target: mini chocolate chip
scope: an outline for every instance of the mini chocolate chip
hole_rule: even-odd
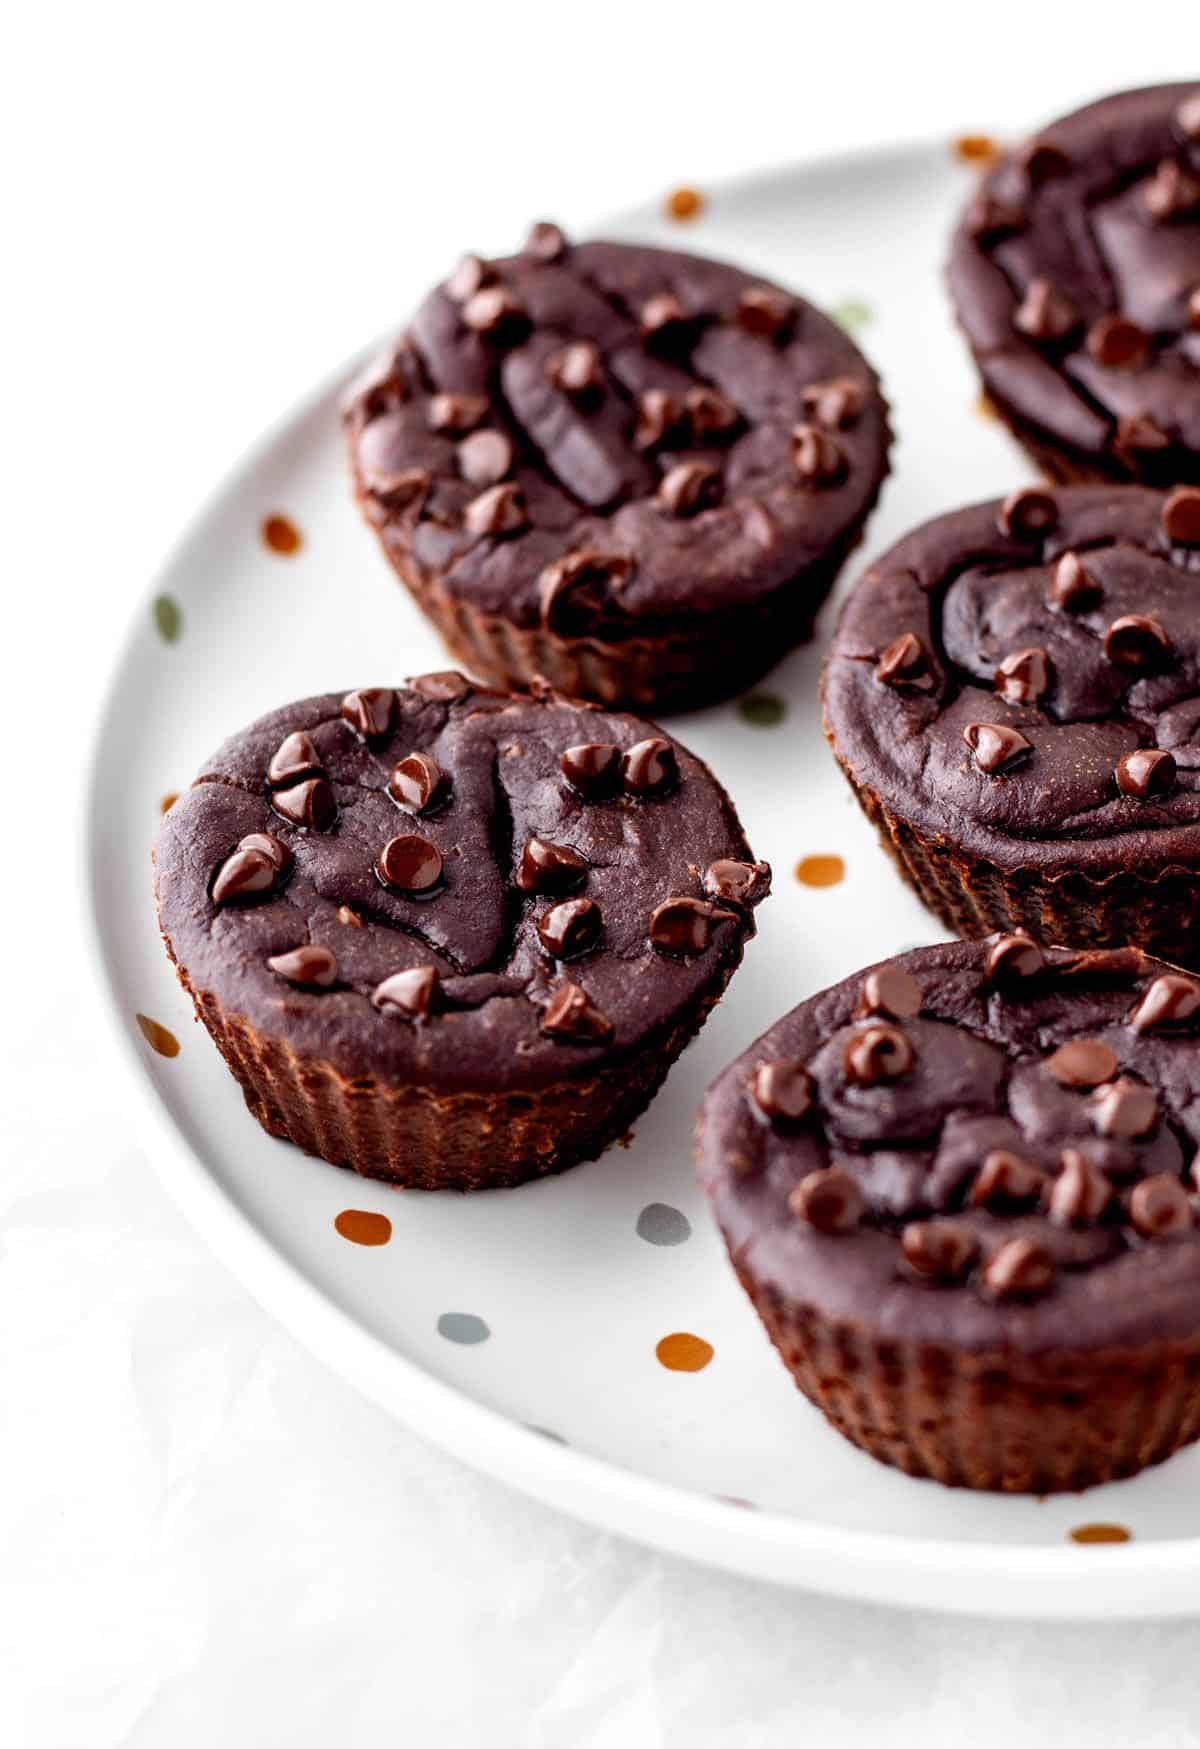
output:
[[[1166,1173],[1158,1173],[1147,1177],[1135,1186],[1129,1197],[1129,1217],[1134,1229],[1143,1237],[1156,1239],[1174,1236],[1193,1228],[1193,1215],[1189,1198],[1180,1180]]]
[[[984,1284],[994,1296],[1001,1299],[1039,1296],[1049,1290],[1055,1278],[1055,1263],[1051,1254],[1035,1240],[1026,1237],[1010,1239],[1000,1246],[988,1262],[983,1272]]]
[[[390,839],[379,854],[375,866],[377,876],[384,885],[405,893],[425,893],[437,886],[443,875],[443,859],[436,847],[425,838],[414,834],[402,834]]]
[[[1073,1088],[1088,1089],[1110,1081],[1116,1076],[1118,1069],[1117,1058],[1109,1046],[1099,1039],[1080,1038],[1069,1040],[1055,1050],[1045,1061],[1045,1068],[1062,1085]]]
[[[368,740],[381,739],[389,733],[392,723],[396,696],[390,688],[366,688],[353,691],[345,696],[341,704],[341,715],[361,737]]]
[[[658,796],[678,785],[680,773],[675,749],[669,741],[659,737],[649,737],[635,744],[623,753],[621,759],[622,787],[627,794],[639,797]]]
[[[640,313],[641,331],[648,341],[676,339],[686,320],[685,313],[679,299],[671,293],[663,293],[652,297],[643,304]]]
[[[755,1069],[751,1082],[751,1097],[759,1112],[776,1127],[783,1128],[804,1122],[814,1107],[813,1081],[801,1063],[783,1060],[763,1062]]]
[[[996,518],[1000,532],[1015,539],[1028,542],[1039,541],[1057,526],[1059,515],[1058,505],[1052,493],[1042,488],[1028,487],[1013,492],[1003,502]]]
[[[863,410],[866,400],[866,388],[860,380],[849,376],[843,376],[831,380],[809,384],[801,392],[802,405],[814,423],[836,429],[842,429],[854,424]]]
[[[256,832],[247,835],[240,840],[237,848],[241,851],[254,851],[267,856],[278,872],[285,873],[290,867],[293,861],[292,852],[281,840],[271,834]]]
[[[1170,439],[1149,415],[1142,413],[1119,416],[1113,440],[1114,446],[1119,452],[1137,455],[1154,453],[1169,447]]]
[[[537,926],[541,943],[552,956],[564,960],[576,958],[592,949],[598,943],[602,929],[602,916],[598,905],[590,898],[575,898],[557,904],[542,915]]]
[[[674,896],[660,903],[651,913],[648,924],[647,937],[652,947],[661,952],[680,957],[694,957],[705,951],[710,944],[714,920],[729,916],[728,912],[706,901],[684,896]]]
[[[1045,970],[1046,960],[1043,950],[1027,933],[1021,931],[1001,935],[990,949],[985,968],[985,975],[988,982],[995,987],[1009,989],[1035,978]]]
[[[893,640],[882,653],[875,668],[875,676],[882,683],[898,687],[910,687],[919,690],[931,690],[935,683],[931,668],[929,654],[923,642],[914,632],[904,632]]]
[[[613,1024],[581,987],[566,981],[554,991],[543,1011],[540,1024],[542,1032],[569,1042],[586,1043],[602,1043],[612,1038],[615,1030]]]
[[[720,497],[721,475],[719,467],[714,463],[698,460],[678,462],[663,477],[657,490],[657,502],[670,514],[677,517],[687,517],[713,505]]]
[[[366,484],[373,497],[391,509],[397,510],[419,503],[429,491],[432,481],[430,473],[421,467],[395,471],[371,470],[366,476]]]
[[[1186,97],[1176,109],[1173,120],[1177,132],[1185,140],[1200,144],[1200,92]]]
[[[334,823],[337,811],[334,793],[328,782],[321,777],[302,781],[288,788],[276,790],[271,797],[271,805],[279,815],[294,825],[322,832],[328,831]]]
[[[269,957],[266,962],[269,969],[290,983],[307,988],[328,989],[336,982],[337,972],[336,959],[332,951],[323,946],[305,944],[284,953]]]
[[[863,980],[855,1010],[856,1017],[875,1015],[898,1020],[912,1018],[920,1012],[922,1004],[922,989],[916,979],[902,967],[893,964],[878,967],[870,971]]]
[[[1166,159],[1159,163],[1154,174],[1145,185],[1143,196],[1146,210],[1151,217],[1160,222],[1169,223],[1194,213],[1200,205],[1200,181],[1175,159]]]
[[[973,1205],[996,1210],[1012,1210],[1035,1203],[1041,1195],[1045,1182],[1045,1174],[1036,1166],[1007,1150],[999,1149],[988,1153],[971,1189],[970,1200]]]
[[[854,1033],[846,1043],[843,1054],[843,1069],[847,1081],[855,1085],[869,1086],[899,1078],[911,1069],[915,1060],[915,1053],[908,1037],[895,1027],[882,1022],[869,1025]]]
[[[1117,786],[1122,794],[1138,799],[1148,799],[1166,796],[1174,790],[1176,779],[1176,761],[1169,751],[1154,749],[1138,749],[1121,757],[1117,763],[1115,774]]]
[[[650,389],[641,394],[638,401],[638,416],[633,438],[634,446],[640,451],[649,451],[661,445],[682,423],[683,413],[680,403],[669,392],[659,389]]]
[[[427,412],[427,422],[432,430],[449,434],[462,434],[472,430],[481,423],[488,410],[488,403],[485,397],[459,393],[442,392],[434,395],[429,402]]]
[[[740,905],[751,906],[756,904],[771,890],[771,866],[765,862],[749,863],[733,859],[718,859],[706,867],[702,882],[705,891],[713,898]]]
[[[1041,341],[1060,341],[1066,339],[1080,323],[1079,313],[1070,299],[1047,279],[1039,277],[1031,281],[1013,317],[1014,326],[1029,337]]]
[[[792,434],[792,457],[797,474],[802,484],[814,488],[831,485],[845,475],[847,467],[845,455],[837,441],[819,426],[807,423],[795,425]]]
[[[1052,605],[1071,612],[1082,611],[1096,604],[1102,593],[1099,583],[1077,554],[1067,551],[1058,562],[1050,588],[1049,598]]]
[[[217,869],[210,894],[215,905],[222,905],[234,900],[260,899],[273,889],[279,872],[271,858],[258,850],[238,848]]]
[[[1114,1198],[1111,1182],[1076,1149],[1068,1149],[1063,1152],[1061,1171],[1049,1186],[1046,1201],[1050,1221],[1059,1226],[1086,1226],[1098,1223]]]
[[[437,969],[429,964],[395,972],[377,985],[372,994],[372,1001],[376,1007],[394,1009],[404,1016],[416,1020],[423,1020],[433,1011],[439,984]]]
[[[512,468],[514,454],[511,440],[501,432],[490,428],[477,431],[466,437],[457,447],[457,464],[460,475],[470,483],[483,486],[496,484],[505,478]]]
[[[524,246],[525,253],[545,262],[557,261],[565,254],[568,246],[565,234],[558,225],[547,221],[539,221],[532,226]]]
[[[453,273],[445,284],[445,292],[455,302],[463,304],[495,278],[495,270],[477,255],[467,254],[462,257]]]
[[[1007,725],[990,723],[971,723],[964,728],[963,737],[973,754],[977,767],[988,776],[1009,770],[1033,751],[1032,743],[1018,730]]]
[[[529,325],[528,314],[509,289],[501,285],[489,285],[475,292],[462,307],[462,319],[466,326],[477,333],[495,340],[507,341],[517,338]]]
[[[1151,1133],[1158,1123],[1159,1113],[1157,1098],[1150,1088],[1123,1075],[1114,1082],[1097,1088],[1090,1097],[1093,1126],[1099,1134],[1110,1137],[1137,1138]]]
[[[1124,615],[1113,621],[1107,630],[1104,640],[1104,654],[1115,665],[1134,672],[1141,672],[1162,666],[1171,649],[1169,638],[1157,621],[1142,615]]]
[[[906,1261],[916,1273],[930,1280],[953,1282],[963,1279],[976,1261],[980,1249],[977,1235],[964,1225],[955,1221],[935,1219],[923,1222],[909,1222],[901,1232],[901,1248]]]
[[[605,377],[599,349],[591,342],[578,340],[567,345],[548,359],[545,368],[547,377],[554,387],[571,399],[580,403],[593,401],[604,391]]]
[[[1181,974],[1167,973],[1159,976],[1152,982],[1130,1016],[1128,1022],[1131,1028],[1139,1034],[1165,1027],[1180,1026],[1194,1019],[1200,1010],[1200,984]]]
[[[321,762],[310,736],[302,729],[287,735],[272,756],[267,769],[267,780],[274,785],[285,785],[304,775],[319,773],[321,769]]]
[[[1102,367],[1112,369],[1139,369],[1147,360],[1148,337],[1143,329],[1130,319],[1117,315],[1099,318],[1088,331],[1086,343],[1088,353]]]
[[[412,678],[409,682],[410,688],[425,698],[438,702],[453,703],[464,699],[472,690],[471,683],[460,672],[451,670],[434,672]]]
[[[528,526],[528,516],[524,494],[519,487],[510,483],[492,485],[467,505],[463,515],[464,525],[471,534],[482,537],[514,533]]]
[[[794,301],[784,293],[768,285],[759,284],[748,287],[740,294],[736,310],[736,323],[747,333],[777,343],[786,338],[794,322],[795,308]]]
[[[1164,502],[1161,515],[1163,530],[1168,540],[1179,545],[1200,545],[1200,487],[1190,486],[1179,486],[1170,493]]]
[[[703,443],[709,439],[726,436],[737,427],[741,418],[738,409],[724,394],[708,386],[697,386],[686,391],[684,409],[695,442]]]
[[[581,743],[565,750],[560,759],[560,767],[571,786],[589,800],[614,794],[620,787],[621,749],[613,743]]]
[[[422,752],[415,752],[408,755],[394,766],[387,787],[389,795],[405,811],[415,814],[423,813],[443,800],[451,785],[448,775],[432,757]]]
[[[1070,162],[1065,152],[1058,146],[1048,141],[1036,139],[1028,142],[1017,151],[1016,158],[1031,186],[1040,187],[1053,178],[1066,174],[1070,167]]]
[[[1036,704],[1050,688],[1051,666],[1046,651],[1038,647],[1032,647],[1011,653],[1002,660],[995,671],[994,680],[995,689],[1006,702],[1018,705]]]
[[[571,847],[558,845],[538,836],[531,836],[523,847],[516,876],[516,884],[523,891],[544,893],[567,892],[581,884],[590,866],[585,857]]]
[[[864,1210],[863,1193],[857,1181],[841,1167],[817,1168],[807,1175],[790,1193],[788,1203],[791,1212],[822,1234],[831,1235],[849,1232],[858,1226]]]
[[[980,193],[971,204],[967,212],[965,223],[969,234],[981,242],[993,240],[1023,229],[1027,217],[1021,207],[1000,200],[988,193]]]

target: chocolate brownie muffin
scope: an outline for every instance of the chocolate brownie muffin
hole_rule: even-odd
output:
[[[1079,1488],[1135,1473],[1200,1435],[1200,1235],[1195,1224],[1194,1163],[1200,1132],[1200,983],[1133,949],[1072,953],[1014,935],[911,951],[809,999],[777,1023],[711,1086],[697,1133],[701,1176],[740,1280],[799,1386],[842,1434],[885,1463],[953,1485],[1040,1493]]]
[[[488,263],[470,255],[425,301],[404,336],[347,398],[346,426],[357,500],[400,578],[464,664],[496,685],[526,686],[539,674],[566,692],[612,704],[670,710],[700,705],[746,686],[804,637],[862,528],[886,473],[889,433],[876,375],[841,328],[795,295],[732,267],[672,251],[602,242],[570,245],[555,225],[539,224],[520,255]]]
[[[224,744],[165,818],[155,856],[160,927],[181,980],[263,1127],[334,1163],[405,1186],[470,1189],[515,1184],[595,1156],[643,1110],[674,1061],[719,998],[753,930],[751,909],[768,890],[771,871],[750,854],[730,800],[702,762],[645,721],[607,714],[550,693],[515,698],[474,687],[456,672],[421,676],[399,691],[377,688],[310,699],[273,712]]]
[[[905,877],[947,926],[969,937],[1020,924],[1043,939],[1080,947],[1134,943],[1184,964],[1200,961],[1200,488],[1089,487],[1036,488],[933,520],[900,542],[859,581],[846,602],[823,678],[826,733],[852,788]]]
[[[1200,482],[1200,82],[1132,91],[1107,98],[1056,122],[991,168],[961,222],[952,245],[948,279],[956,312],[992,403],[1042,470],[1053,480],[1129,480],[1157,484]]]

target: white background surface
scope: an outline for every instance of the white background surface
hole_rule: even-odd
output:
[[[411,291],[469,246],[500,250],[543,212],[579,230],[649,191],[890,136],[1021,128],[1108,87],[1200,71],[1195,7],[1148,4],[1070,32],[1083,9],[894,7],[558,6],[172,6],[32,7],[8,30],[0,64],[0,143],[4,148],[4,668],[8,746],[0,882],[3,931],[0,1348],[0,1740],[22,1749],[421,1744],[422,1749],[705,1749],[711,1745],[1135,1742],[1142,1749],[1200,1742],[1200,1693],[1192,1624],[1054,1628],[905,1616],[773,1591],[642,1552],[527,1503],[424,1447],[319,1368],[268,1320],[190,1234],[137,1149],[78,941],[76,842],[87,727],[119,631],[180,524],[264,423],[351,347],[400,317]]]

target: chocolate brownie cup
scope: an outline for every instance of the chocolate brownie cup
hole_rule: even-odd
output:
[[[697,1132],[701,1175],[738,1276],[799,1387],[847,1438],[887,1464],[955,1486],[1040,1493],[1087,1487],[1157,1463],[1200,1434],[1200,1235],[1195,1222],[1194,1165],[1200,1133],[1200,984],[1134,949],[1072,952],[1001,935],[904,953],[809,999],[778,1022],[711,1086]]]
[[[731,802],[704,764],[647,722],[603,713],[549,692],[515,698],[474,687],[457,673],[427,674],[399,690],[377,688],[310,699],[273,712],[224,744],[165,818],[155,854],[159,924],[181,980],[262,1126],[328,1161],[405,1186],[469,1189],[515,1184],[595,1156],[637,1117],[720,996],[753,930],[751,909],[769,888],[770,870],[749,852]]]
[[[1020,490],[1007,499],[937,518],[900,541],[851,590],[822,678],[826,733],[852,788],[903,874],[948,927],[968,937],[1021,925],[1042,939],[1079,947],[1135,943],[1175,961],[1200,961],[1200,491],[1081,486]]]
[[[571,246],[556,226],[540,224],[518,256],[487,262],[471,256],[423,302],[408,331],[347,398],[346,425],[356,496],[396,572],[462,663],[497,686],[526,686],[539,674],[564,691],[611,704],[668,710],[697,706],[746,686],[804,637],[862,529],[886,473],[889,433],[876,375],[841,328],[793,294],[728,265],[666,250],[598,241]]]
[[[1200,82],[1165,85],[1111,96],[1062,119],[994,164],[966,211],[953,241],[948,277],[955,310],[992,403],[1039,466],[1053,481],[1112,480],[1159,484],[1200,482]]]

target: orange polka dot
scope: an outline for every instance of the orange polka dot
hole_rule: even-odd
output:
[[[178,792],[170,792],[161,797],[160,803],[160,811],[164,814],[171,808],[178,799]]]
[[[280,514],[273,514],[264,520],[261,527],[262,538],[268,549],[280,556],[292,556],[299,551],[303,543],[301,533],[288,518]]]
[[[957,137],[952,143],[953,153],[960,161],[983,167],[991,163],[998,154],[999,149],[995,141],[988,136],[980,134],[968,134]]]
[[[174,1058],[180,1053],[180,1044],[176,1037],[158,1022],[139,1012],[135,1017],[138,1025],[146,1041],[155,1052],[166,1058]]]
[[[705,197],[693,187],[683,186],[672,191],[668,196],[665,203],[666,216],[677,221],[688,221],[698,216],[703,210],[706,204]]]
[[[841,883],[845,873],[844,858],[835,854],[805,856],[796,864],[795,875],[798,881],[810,887],[823,888]]]
[[[712,1345],[703,1339],[689,1332],[676,1332],[663,1337],[656,1346],[656,1355],[660,1363],[669,1370],[684,1372],[697,1372],[704,1369],[713,1360],[714,1352]]]
[[[1124,1543],[1132,1540],[1132,1533],[1123,1525],[1107,1523],[1091,1523],[1072,1528],[1069,1533],[1070,1539],[1076,1543],[1089,1545],[1098,1544]]]
[[[392,1233],[392,1223],[388,1216],[370,1211],[355,1209],[344,1209],[335,1218],[334,1227],[342,1237],[356,1244],[372,1247],[388,1243]]]

